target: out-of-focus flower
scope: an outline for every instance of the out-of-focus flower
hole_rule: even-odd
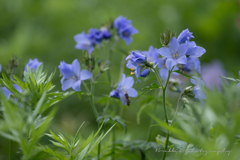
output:
[[[112,36],[110,32],[109,32],[107,27],[101,27],[100,30],[102,34],[104,39],[110,39],[111,37]]]
[[[80,33],[82,34],[78,34],[74,36],[74,40],[75,40],[77,44],[75,46],[76,49],[83,50],[87,50],[87,51],[89,55],[89,57],[91,57],[91,53],[92,53],[94,49],[94,45],[87,35],[86,36],[85,32]]]
[[[150,73],[149,69],[144,69],[146,70],[143,70],[140,76],[143,77],[145,77],[150,74]]]
[[[41,61],[40,63],[36,57],[34,60],[30,59],[28,63],[27,65],[26,63],[25,70],[26,72],[28,67],[31,69],[32,72],[34,68],[35,72],[42,63]]]
[[[127,60],[131,59],[133,61],[140,64],[144,64],[146,60],[146,56],[139,52],[135,51],[133,51],[131,55],[127,56],[126,59]]]
[[[200,78],[193,76],[194,79],[191,79],[191,83],[195,85],[193,92],[194,96],[195,94],[195,98],[197,98],[201,103],[203,108],[204,105],[204,103],[203,99],[207,99],[207,98],[203,92],[202,89],[203,89],[205,84],[204,84],[203,80],[200,79]]]
[[[170,70],[177,64],[186,64],[187,62],[187,60],[186,53],[188,49],[188,45],[186,44],[179,44],[176,38],[174,36],[169,43],[168,46],[169,47],[163,47],[158,50],[158,53],[164,57],[165,59],[166,57],[166,65],[168,70]]]
[[[64,91],[72,87],[75,91],[81,91],[80,85],[81,87],[81,81],[84,80],[88,79],[92,77],[92,73],[87,70],[82,70],[80,69],[80,65],[77,59],[76,59],[71,63],[73,64],[66,64],[63,60],[58,67],[59,68],[61,73],[63,76],[61,80],[62,88],[63,92]]]
[[[103,35],[101,31],[95,28],[92,28],[88,30],[88,34],[86,36],[90,39],[92,44],[95,45],[96,44],[100,44],[103,37]]]
[[[192,57],[187,57],[187,64],[183,64],[182,66],[180,65],[179,67],[183,72],[191,74],[192,72],[196,70],[198,73],[201,73],[201,67],[200,62],[198,58],[193,60]]]
[[[148,51],[144,51],[142,52],[146,57],[149,62],[153,62],[155,64],[159,63],[159,58],[158,49],[153,47],[154,46],[150,46]]]
[[[202,66],[201,75],[201,76],[203,80],[206,85],[206,87],[213,90],[216,86],[219,90],[222,88],[221,78],[218,76],[226,76],[226,73],[221,62],[217,60],[215,60],[211,62]]]
[[[240,88],[240,83],[238,83],[237,88]],[[239,74],[240,76],[240,72],[239,70]]]
[[[136,97],[138,95],[137,91],[133,88],[132,87],[134,83],[134,81],[133,77],[128,77],[126,78],[125,74],[122,74],[122,78],[118,85],[117,90],[119,94],[120,99],[123,105],[127,105],[128,98],[127,100],[126,93],[128,97]]]
[[[126,67],[130,69],[131,69],[131,75],[135,74],[136,78],[138,78],[141,71],[141,68],[137,63],[130,59],[127,64]]]
[[[9,99],[9,98],[12,94],[6,87],[2,87],[3,94],[4,94],[7,99]],[[19,92],[22,93],[23,91],[22,90],[18,85],[14,84],[13,83],[14,88]]]
[[[128,46],[133,40],[131,36],[138,33],[138,30],[134,28],[131,24],[131,21],[126,19],[125,17],[121,16],[119,16],[119,17],[115,19],[114,23],[114,27],[115,27],[119,35],[119,37],[125,41]]]
[[[0,73],[2,69],[1,63],[0,66]]]
[[[110,96],[114,98],[120,98],[119,95],[118,91],[117,91],[113,89],[110,93]]]
[[[195,38],[194,37],[191,32],[190,33],[188,29],[186,29],[182,31],[179,35],[177,39],[180,44],[185,43],[185,42],[190,40],[191,38]]]

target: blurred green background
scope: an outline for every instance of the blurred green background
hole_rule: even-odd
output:
[[[21,63],[16,74],[19,76],[30,58],[37,58],[44,63],[45,68],[52,72],[57,68],[54,82],[56,85],[56,89],[61,90],[60,80],[58,66],[62,60],[70,64],[76,58],[81,59],[82,51],[74,49],[75,43],[73,36],[84,31],[86,32],[89,28],[100,28],[102,24],[106,23],[121,15],[133,21],[133,26],[139,30],[139,34],[133,35],[134,41],[130,46],[126,46],[125,42],[121,41],[119,46],[127,51],[134,50],[148,50],[149,46],[152,45],[157,48],[161,47],[159,39],[159,34],[164,31],[166,27],[178,34],[184,29],[188,28],[194,34],[196,43],[206,49],[206,52],[200,59],[202,63],[207,63],[214,59],[220,60],[228,72],[233,73],[236,77],[240,68],[240,35],[240,23],[239,2],[234,0],[149,0],[101,0],[6,0],[0,0],[0,62],[5,68],[12,56],[16,55],[21,58]],[[86,120],[85,127],[86,132],[93,130],[92,125],[96,126],[95,119],[87,97],[84,95],[80,101],[77,96],[71,96],[59,104],[59,110],[52,126],[53,130],[55,130],[70,134],[74,133],[82,122]],[[129,134],[125,135],[122,129],[121,134],[126,137],[134,135],[134,139],[145,138],[147,132],[149,121],[149,117],[144,115],[140,125],[136,128],[136,113],[140,107],[136,104],[126,109],[123,118],[128,120]],[[113,81],[117,83],[119,78],[120,59],[122,59],[122,54],[115,52],[113,58],[112,67]],[[103,84],[96,85],[96,98],[111,91],[110,87]],[[135,85],[138,90],[150,82]],[[98,105],[98,109],[102,111],[103,105]],[[125,68],[125,72],[128,76],[130,71]],[[106,74],[100,80],[107,80]],[[1,144],[2,149],[4,145],[4,140]],[[101,54],[98,50],[94,54]]]

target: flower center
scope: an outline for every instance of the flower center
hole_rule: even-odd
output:
[[[173,58],[177,58],[178,56],[177,52],[176,54],[173,54]]]
[[[128,37],[130,35],[128,31],[124,31],[123,34],[124,36]]]
[[[132,75],[136,74],[133,72],[135,71],[132,67],[131,70],[131,75]]]

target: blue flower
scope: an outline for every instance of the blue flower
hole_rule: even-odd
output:
[[[148,51],[144,51],[142,52],[146,57],[149,62],[153,62],[155,64],[159,63],[159,58],[158,49],[153,47],[154,46],[150,46]]]
[[[131,75],[135,74],[136,78],[138,78],[141,71],[141,67],[135,62],[131,59],[130,59],[127,64],[126,67],[130,69],[131,69]]]
[[[217,88],[220,90],[221,90],[223,85],[222,83],[222,79],[218,76],[226,76],[226,72],[221,61],[215,60],[207,64],[203,65],[201,72],[201,76],[207,88],[213,90]]]
[[[143,70],[140,76],[143,77],[145,77],[150,74],[150,73],[149,69],[144,69],[146,70]]]
[[[127,60],[131,59],[133,61],[140,64],[144,64],[146,60],[146,56],[139,52],[135,51],[133,51],[131,55],[127,56],[126,59]]]
[[[92,77],[92,73],[87,70],[80,70],[80,65],[77,59],[76,59],[71,63],[73,64],[66,64],[63,60],[58,67],[59,68],[61,73],[63,76],[62,80],[61,78],[62,90],[64,91],[72,87],[75,91],[81,91],[80,85],[81,87],[81,81],[84,80],[88,79]]]
[[[42,63],[41,61],[40,63],[36,57],[34,60],[30,59],[28,63],[27,65],[26,63],[25,70],[26,72],[28,67],[31,69],[32,72],[34,68],[35,72]]]
[[[184,64],[182,70],[183,71],[191,74],[193,70],[194,71],[195,70],[199,73],[201,73],[201,67],[200,62],[198,58],[195,58],[190,56],[190,57],[187,58],[187,64]]]
[[[108,30],[107,27],[101,27],[100,30],[102,34],[104,39],[110,39],[112,35],[111,34]]]
[[[121,16],[119,16],[119,17],[115,19],[114,23],[114,27],[115,27],[119,35],[119,37],[125,41],[128,46],[133,40],[131,36],[138,33],[138,30],[134,28],[131,24],[131,21],[126,19],[125,17]]]
[[[7,99],[9,99],[10,95],[12,95],[12,94],[6,87],[2,87],[3,94],[4,94]],[[15,84],[13,84],[14,88],[19,92],[22,93],[23,92],[21,88],[17,85]]]
[[[121,98],[119,96],[119,92],[113,89],[110,93],[110,96],[114,98]]]
[[[134,84],[134,80],[133,77],[128,77],[126,78],[125,74],[122,74],[122,78],[118,85],[117,90],[119,94],[120,99],[123,105],[127,105],[127,100],[125,94],[128,94],[129,97],[136,97],[138,94],[136,90],[132,88],[133,84]]]
[[[240,88],[240,83],[238,83],[237,88]],[[240,76],[240,72],[239,70],[239,74]]]
[[[159,59],[158,67],[160,68],[159,71],[160,75],[163,80],[166,80],[168,76],[168,70],[166,66],[166,59],[168,58],[161,58],[163,59]],[[178,70],[180,69],[176,66],[175,66],[173,70],[173,71]],[[172,74],[178,75],[178,73],[174,72]]]
[[[190,33],[188,29],[186,29],[182,31],[179,35],[177,39],[179,43],[179,44],[186,43],[184,42],[191,40],[189,39],[194,38],[194,35],[193,37],[191,31]]]
[[[90,39],[92,44],[95,45],[96,44],[100,44],[103,37],[103,33],[99,30],[94,28],[92,28],[88,30],[88,34],[86,36]]]
[[[195,98],[197,98],[201,103],[203,108],[204,105],[204,103],[203,99],[207,99],[207,98],[203,92],[202,90],[205,85],[204,83],[200,78],[193,76],[194,79],[191,79],[191,84],[192,82],[195,86],[193,92],[194,96],[195,94]]]
[[[164,57],[167,58],[166,61],[166,65],[168,70],[170,70],[177,64],[186,64],[187,62],[187,60],[186,53],[188,49],[188,45],[186,44],[179,44],[176,38],[174,36],[170,41],[168,45],[168,47],[163,47],[158,50],[158,53]]]
[[[88,35],[85,34],[85,32],[80,33],[82,34],[78,34],[74,36],[74,40],[75,40],[77,44],[75,46],[76,49],[83,50],[87,50],[87,51],[89,55],[90,58],[92,51],[93,53],[94,48],[94,44],[92,42],[89,38]]]

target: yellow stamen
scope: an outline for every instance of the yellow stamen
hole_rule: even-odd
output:
[[[136,73],[132,72],[131,71],[131,75],[134,75]]]
[[[135,69],[131,68],[132,71],[135,71],[133,70]]]
[[[128,94],[128,90],[124,93]]]
[[[176,57],[178,57],[178,54],[176,52]]]
[[[173,58],[175,58],[175,54],[173,54]]]
[[[72,80],[73,79],[76,77],[72,76]]]

